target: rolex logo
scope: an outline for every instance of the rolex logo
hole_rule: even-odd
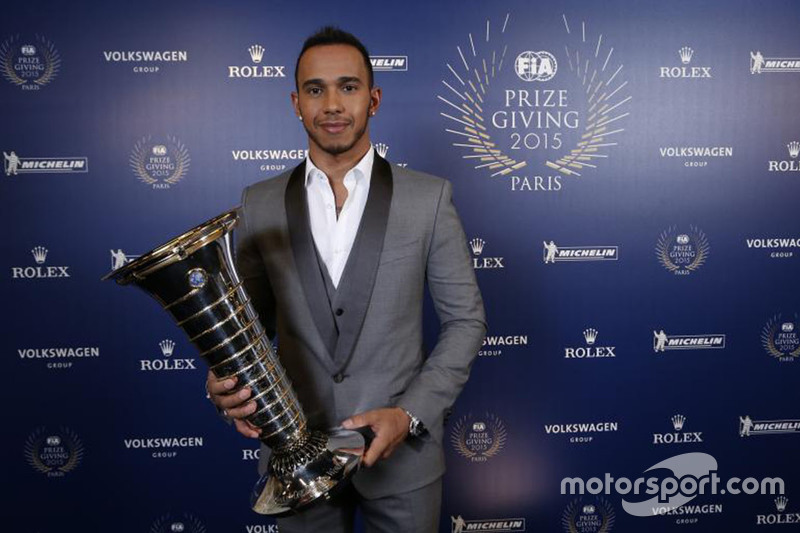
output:
[[[48,251],[47,249],[41,246],[35,246],[31,251],[32,254],[36,263],[41,265],[45,262]]]
[[[685,416],[679,414],[675,414],[671,419],[673,426],[676,431],[680,431],[683,427],[686,419]]]
[[[380,157],[385,158],[389,148],[386,144],[382,143],[378,143],[374,146],[377,152]]]
[[[474,255],[479,256],[482,254],[485,245],[485,241],[480,238],[473,238],[469,243],[471,248]]]
[[[42,246],[36,246],[30,250],[37,266],[17,267],[11,267],[12,279],[31,279],[54,278],[67,278],[71,277],[68,266],[44,266],[48,253],[48,249]]]
[[[679,55],[682,63],[685,64],[689,64],[692,58],[694,51],[693,49],[687,46],[683,46],[679,51]]]
[[[248,50],[249,53],[253,62],[257,64],[262,61],[263,55],[265,50],[263,46],[257,44],[249,47]]]
[[[583,333],[585,340],[588,345],[594,345],[597,338],[598,332],[595,328],[589,328],[585,330],[584,329]]]
[[[774,501],[775,501],[776,508],[778,512],[783,512],[786,508],[788,503],[788,499],[784,496],[779,496],[777,497],[776,497]]]
[[[159,346],[163,355],[166,357],[170,357],[174,351],[175,343],[169,339],[165,339],[159,342]]]
[[[788,151],[789,149],[789,154],[792,159],[796,159],[800,153],[800,142],[796,141],[793,141],[787,144]]]
[[[172,357],[176,343],[170,339],[163,339],[158,344],[164,359],[146,359],[140,360],[140,371],[165,371],[188,370],[196,370],[195,359],[181,358]]]

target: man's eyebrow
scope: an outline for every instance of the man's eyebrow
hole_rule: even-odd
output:
[[[337,84],[341,85],[348,83],[362,83],[362,80],[357,76],[342,76],[337,79]],[[310,79],[303,82],[302,87],[305,88],[311,86],[324,86],[325,84],[324,80],[319,78],[313,78],[315,79]]]
[[[316,78],[314,79],[310,79],[305,81],[302,85],[302,87],[315,86],[320,86],[324,85],[324,83],[322,79]]]

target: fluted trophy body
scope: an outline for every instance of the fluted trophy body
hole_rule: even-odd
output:
[[[256,485],[253,496],[253,508],[257,513],[273,515],[295,512],[321,498],[326,498],[357,470],[365,444],[360,434],[340,429],[325,432],[308,430],[306,417],[280,362],[235,269],[230,235],[238,220],[235,209],[208,221],[106,275],[103,279],[114,279],[121,285],[134,284],[157,300],[183,330],[218,379],[237,377],[237,389],[249,386],[257,409],[246,419],[261,430],[260,440],[272,449],[267,472]]]

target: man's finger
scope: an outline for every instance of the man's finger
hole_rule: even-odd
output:
[[[352,429],[367,426],[371,426],[374,422],[374,417],[371,411],[355,415],[347,419],[342,422],[342,426],[346,429]]]
[[[371,443],[364,456],[363,461],[365,466],[370,467],[380,458],[389,443],[387,441],[385,437],[377,436]]]
[[[237,430],[246,437],[251,438],[259,438],[259,431],[246,421],[235,419],[233,420]]]
[[[207,383],[208,392],[213,395],[218,395],[228,393],[235,387],[237,379],[236,377],[223,380],[217,380],[213,373],[209,372]]]
[[[227,409],[227,415],[232,418],[237,419],[241,419],[251,414],[256,411],[256,406],[255,402],[251,401],[243,405],[235,408]]]
[[[215,403],[220,407],[224,409],[231,409],[242,405],[251,395],[251,389],[247,387],[232,394],[214,396]]]

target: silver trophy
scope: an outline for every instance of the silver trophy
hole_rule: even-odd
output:
[[[261,430],[260,440],[272,450],[267,471],[254,487],[253,510],[261,514],[276,515],[295,512],[321,498],[326,499],[355,473],[363,455],[364,439],[360,433],[341,429],[323,432],[309,429],[305,414],[261,324],[234,266],[230,236],[238,220],[235,209],[207,221],[107,275],[103,279],[113,279],[122,285],[134,284],[156,299],[183,330],[218,379],[238,377],[237,388],[250,387],[257,409],[246,419]]]

